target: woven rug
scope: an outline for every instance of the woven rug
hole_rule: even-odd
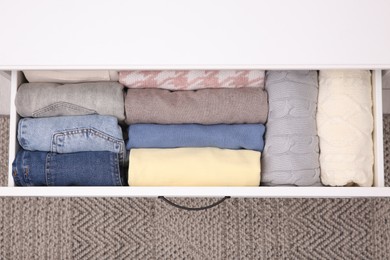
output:
[[[7,184],[8,159],[9,136],[9,117],[0,115],[0,186],[6,186]]]
[[[215,208],[200,212],[189,212],[176,209],[157,199],[135,198],[0,198],[0,259],[390,259],[390,199],[230,199]],[[189,206],[199,206],[208,204],[216,199],[192,199],[176,198],[176,202]],[[385,125],[390,129],[390,117],[386,117]],[[389,158],[389,150],[385,149],[387,162]],[[389,133],[385,131],[385,140],[389,138]],[[7,157],[3,152],[0,157]],[[386,175],[389,170],[386,166]]]
[[[383,116],[383,126],[384,146],[384,164],[385,182],[385,186],[388,187],[390,186],[390,114],[388,114]]]

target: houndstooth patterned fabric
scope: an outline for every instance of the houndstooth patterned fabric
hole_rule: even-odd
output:
[[[264,71],[258,70],[245,70],[241,71],[233,70],[223,70],[219,71],[215,70],[193,70],[181,71],[166,70],[162,71],[123,71],[119,72],[119,82],[130,88],[159,88],[173,90],[193,90],[209,88],[230,88],[253,87],[264,88]]]

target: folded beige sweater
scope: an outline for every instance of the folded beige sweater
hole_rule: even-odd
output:
[[[226,89],[205,89],[194,91],[172,91],[161,89],[128,89],[125,101],[126,121],[127,124],[144,123],[169,124],[182,124],[186,123],[205,124],[225,124],[264,123],[267,118],[268,110],[267,93],[260,88],[244,88]]]

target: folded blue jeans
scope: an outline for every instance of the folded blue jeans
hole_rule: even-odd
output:
[[[122,134],[122,130],[118,123],[118,119],[112,116],[90,115],[86,116],[70,116],[39,118],[24,118],[19,121],[18,130],[18,139],[19,143],[23,149],[33,151],[41,151],[57,153],[69,153],[91,151],[106,151],[120,153],[120,159],[123,163],[126,157],[126,152]]]
[[[189,124],[166,125],[152,124],[135,124],[129,126],[128,131],[129,137],[126,148],[129,150],[133,148],[167,148],[190,147],[214,147],[226,149],[245,149],[258,151],[262,151],[264,146],[263,136],[265,131],[264,125],[260,124],[235,124],[231,125],[225,124],[211,125]]]
[[[13,176],[16,186],[121,186],[124,182],[120,166],[118,153],[108,152],[84,152],[64,154],[45,152],[36,152],[20,150],[17,154],[13,164]]]

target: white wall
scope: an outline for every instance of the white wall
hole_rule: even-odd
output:
[[[0,115],[9,115],[10,111],[10,76],[8,72],[0,71]]]

